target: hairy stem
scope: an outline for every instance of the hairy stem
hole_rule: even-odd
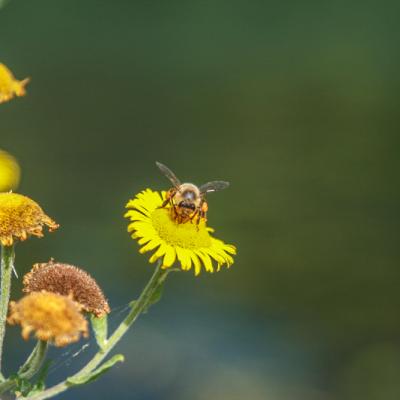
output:
[[[0,300],[0,380],[5,380],[1,372],[2,360],[3,348],[3,344],[5,335],[7,314],[10,295],[11,284],[11,280],[13,268],[14,258],[14,246],[7,246],[1,245],[1,277]]]
[[[167,276],[169,271],[161,268],[161,262],[157,266],[153,275],[142,292],[138,300],[133,303],[131,310],[125,319],[121,323],[108,340],[104,348],[98,351],[85,367],[71,377],[75,378],[84,376],[95,370],[133,324],[141,313],[149,307],[153,300],[153,296],[163,283]],[[26,398],[26,400],[44,400],[55,396],[68,389],[70,385],[66,380],[38,394]]]

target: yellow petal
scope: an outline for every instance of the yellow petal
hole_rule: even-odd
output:
[[[152,240],[141,248],[139,250],[140,253],[143,254],[149,251],[153,250],[161,244],[161,241],[156,239],[157,240]]]
[[[163,266],[165,267],[169,267],[173,265],[176,259],[176,251],[171,246],[167,246],[166,254],[165,254],[163,262]]]
[[[129,211],[125,213],[124,217],[128,218],[128,216],[131,221],[141,221],[148,222],[149,217],[140,212],[135,210],[129,210]]]
[[[166,253],[167,246],[165,244],[161,243],[159,247],[153,255],[151,256],[150,261],[152,263],[161,257]]]
[[[181,268],[184,270],[186,270],[190,269],[191,265],[191,262],[190,257],[185,250],[185,249],[182,248],[177,246],[176,249],[177,257],[181,264]]]
[[[213,268],[212,262],[209,256],[206,252],[202,251],[196,251],[196,253],[202,261],[204,265],[206,271],[211,273],[214,271]]]
[[[197,255],[193,252],[191,254],[191,258],[194,265],[195,275],[198,276],[200,274],[201,270],[201,264],[199,259]]]

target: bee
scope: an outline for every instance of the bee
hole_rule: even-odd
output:
[[[174,219],[179,223],[183,223],[196,221],[198,225],[202,218],[206,220],[208,205],[205,199],[205,194],[225,189],[229,186],[229,182],[223,181],[212,181],[204,184],[199,187],[191,183],[182,183],[170,169],[164,165],[158,162],[155,163],[161,171],[170,181],[174,186],[167,191],[165,202],[160,206],[163,208],[170,204]]]

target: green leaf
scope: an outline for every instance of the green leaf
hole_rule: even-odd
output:
[[[165,279],[161,280],[163,281],[159,281],[158,285],[154,291],[147,300],[142,312],[147,313],[150,307],[155,304],[161,299],[164,287],[165,281]],[[132,300],[129,304],[130,308],[134,308],[138,302],[138,300]]]
[[[33,395],[41,392],[46,389],[45,382],[49,369],[52,363],[52,360],[48,360],[42,367],[39,372],[38,378],[34,384],[32,384],[27,380],[16,376],[16,382],[17,386],[14,391],[19,392],[25,397],[29,396],[33,396]]]
[[[91,323],[96,339],[97,343],[102,350],[105,346],[107,342],[108,332],[108,320],[107,315],[103,315],[105,316],[99,318],[93,315],[91,315]]]
[[[137,302],[137,300],[132,300],[129,304],[130,307],[133,308]]]
[[[160,301],[164,288],[165,280],[163,280],[157,287],[155,291],[152,294],[146,306],[143,311],[143,313],[147,313],[150,307]]]
[[[162,296],[164,285],[164,283],[159,286],[158,286],[152,295],[149,302],[149,306],[148,307],[155,304],[160,301],[160,300]]]
[[[92,372],[86,375],[67,378],[68,383],[73,386],[86,384],[94,381],[107,371],[118,362],[123,362],[125,357],[121,354],[117,354],[110,359],[104,363],[98,368]]]
[[[17,378],[16,381],[16,385],[15,392],[19,392],[24,396],[25,396],[30,392],[32,388],[32,384],[27,380],[25,379]]]

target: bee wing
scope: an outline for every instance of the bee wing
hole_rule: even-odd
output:
[[[181,184],[180,180],[179,180],[173,172],[166,166],[159,162],[156,162],[156,164],[161,171],[171,182],[175,187],[179,187]]]
[[[222,190],[226,188],[230,185],[229,182],[223,181],[212,181],[202,185],[199,189],[201,194],[218,191]]]

